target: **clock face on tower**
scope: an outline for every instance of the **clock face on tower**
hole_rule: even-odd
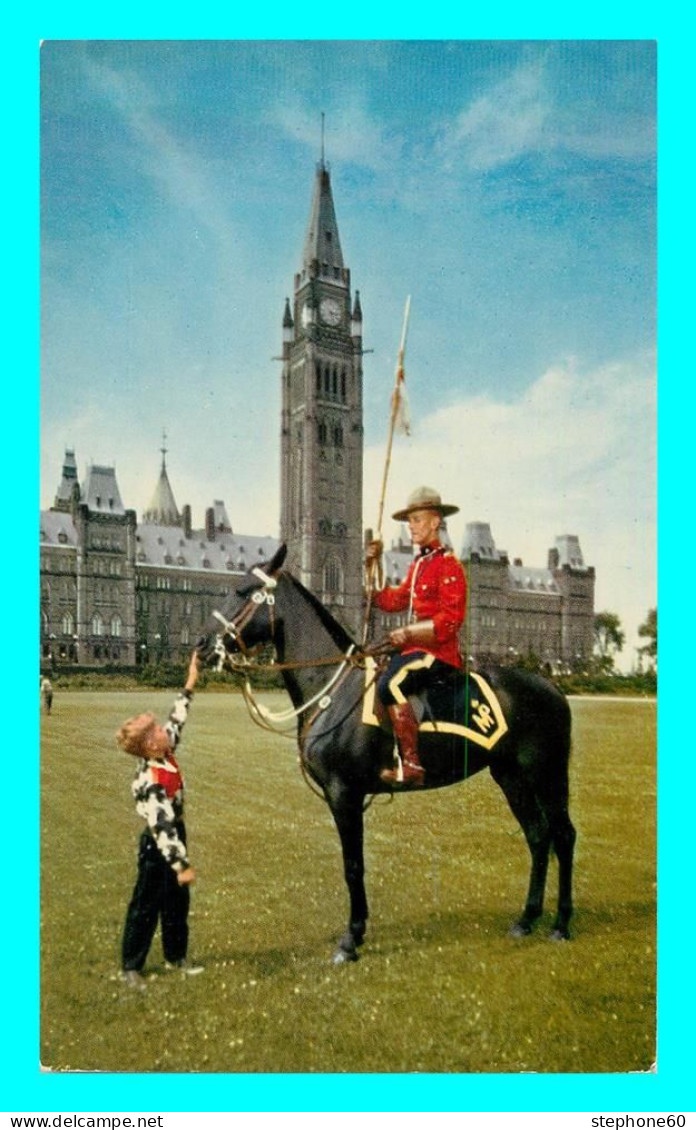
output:
[[[324,298],[320,304],[320,314],[322,321],[331,326],[336,326],[341,322],[342,314],[341,306],[338,300],[331,298]]]

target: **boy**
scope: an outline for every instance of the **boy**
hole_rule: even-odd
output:
[[[176,698],[166,724],[160,725],[153,714],[142,714],[126,721],[118,731],[117,742],[124,750],[140,759],[138,770],[131,787],[138,814],[147,821],[147,829],[142,833],[139,844],[137,880],[127,912],[122,943],[122,977],[130,987],[145,989],[142,970],[160,918],[163,950],[166,963],[190,975],[202,971],[202,967],[189,965],[186,959],[188,940],[189,885],[195,881],[195,873],[189,862],[186,846],[186,831],[183,817],[184,795],[183,779],[173,753],[179,742],[198,675],[198,658],[195,650],[191,657],[185,687]]]

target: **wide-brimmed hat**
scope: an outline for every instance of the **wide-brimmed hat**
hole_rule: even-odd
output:
[[[459,511],[459,507],[442,503],[440,494],[432,488],[425,486],[421,486],[412,492],[409,497],[405,508],[396,512],[392,515],[393,519],[404,522],[413,511],[427,509],[438,511],[444,518]]]

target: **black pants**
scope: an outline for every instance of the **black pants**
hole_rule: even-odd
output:
[[[179,885],[174,870],[166,861],[149,832],[144,832],[140,839],[138,857],[138,875],[126,916],[122,945],[122,969],[142,971],[159,919],[161,923],[162,944],[165,960],[173,963],[186,958],[188,942],[188,916],[190,897],[188,885]],[[182,840],[186,842],[184,823],[177,825],[177,830]]]

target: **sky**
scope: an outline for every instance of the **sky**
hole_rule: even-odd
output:
[[[114,465],[124,504],[142,514],[155,488],[166,431],[167,467],[178,506],[190,503],[196,525],[215,499],[223,499],[236,533],[278,534],[281,319],[300,260],[321,144],[321,114],[343,253],[364,314],[365,526],[376,524],[391,392],[406,297],[412,301],[405,365],[413,434],[395,439],[386,508],[391,514],[417,485],[428,484],[461,509],[447,524],[456,549],[469,521],[489,521],[497,546],[530,565],[543,565],[557,535],[576,534],[597,576],[595,609],[617,612],[628,637],[619,665],[628,670],[636,659],[637,632],[656,596],[656,198],[655,43],[644,41],[209,41],[48,41],[41,51],[41,197],[42,253],[41,506],[53,503],[66,447],[74,448],[81,480],[89,463]],[[399,532],[387,518],[385,539]]]

